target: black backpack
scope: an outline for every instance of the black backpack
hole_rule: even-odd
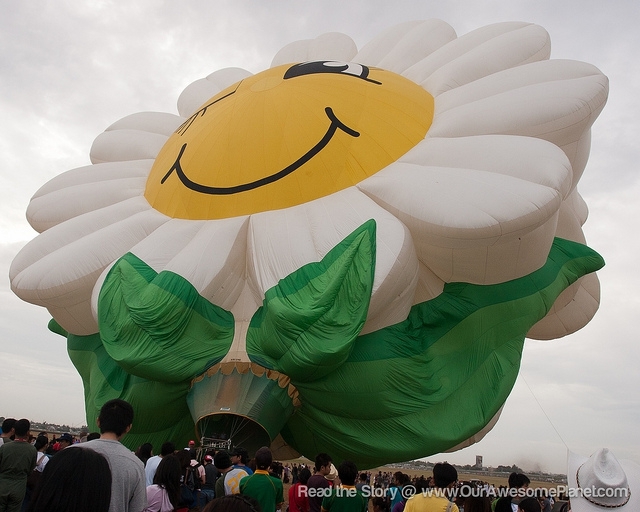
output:
[[[189,466],[186,470],[185,478],[184,481],[186,486],[192,491],[196,491],[201,490],[202,484],[200,477],[199,471],[200,463],[193,466]]]

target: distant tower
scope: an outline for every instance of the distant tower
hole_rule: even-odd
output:
[[[483,456],[479,455],[476,455],[476,461],[474,467],[474,468],[478,469],[482,469],[483,465]]]

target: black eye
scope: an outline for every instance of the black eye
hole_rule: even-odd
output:
[[[347,75],[362,79],[375,84],[381,84],[381,82],[368,78],[369,68],[366,66],[354,63],[349,63],[334,61],[314,61],[294,65],[286,71],[283,78],[288,79],[311,74],[326,73],[340,74]]]

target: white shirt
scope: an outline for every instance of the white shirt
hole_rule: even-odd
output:
[[[39,472],[43,472],[45,467],[49,460],[49,458],[46,454],[42,452],[38,452],[36,461],[37,461],[35,470],[36,468]]]
[[[146,463],[145,468],[145,473],[146,485],[147,487],[153,484],[153,479],[160,463],[162,459],[158,454],[149,458]]]

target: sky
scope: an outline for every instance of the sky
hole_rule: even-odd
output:
[[[0,190],[4,195],[0,205],[0,415],[79,426],[85,423],[82,382],[68,358],[64,339],[47,331],[48,311],[20,300],[10,290],[8,275],[10,263],[19,250],[36,235],[24,217],[31,195],[51,178],[67,170],[89,164],[89,152],[93,139],[114,121],[141,110],[177,113],[176,98],[186,85],[218,69],[234,66],[256,73],[267,68],[276,52],[289,42],[335,31],[350,35],[359,48],[384,29],[407,20],[438,18],[450,24],[459,36],[487,24],[504,21],[524,21],[539,24],[551,34],[552,56],[594,63],[610,80],[609,101],[593,127],[591,157],[578,188],[590,208],[590,216],[584,228],[588,244],[603,255],[607,265],[598,273],[601,283],[601,307],[593,320],[581,331],[553,342],[526,341],[520,374],[497,425],[480,443],[455,453],[429,456],[427,460],[471,464],[482,454],[486,466],[518,464],[521,468],[565,472],[567,449],[587,456],[602,446],[610,448],[618,458],[640,461],[640,443],[636,442],[640,419],[640,349],[638,337],[640,266],[637,262],[640,183],[639,63],[640,33],[640,4],[634,0],[599,1],[587,0],[465,0],[451,1],[413,0],[243,1],[190,0],[181,2],[138,0],[131,2],[70,0],[17,2],[0,1]]]

